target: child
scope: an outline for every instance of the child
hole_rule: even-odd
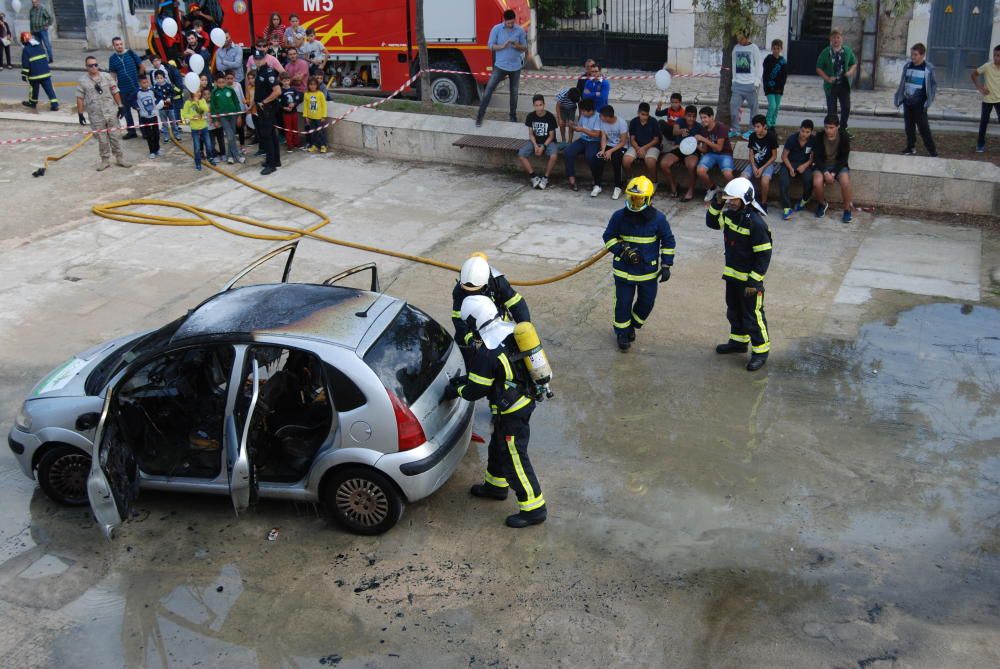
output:
[[[155,82],[152,87],[157,101],[161,106],[158,113],[160,123],[161,139],[164,143],[168,141],[170,134],[170,128],[173,118],[172,102],[174,93],[172,84],[168,82],[165,70],[156,70],[154,73]]]
[[[674,143],[674,148],[667,152],[664,144],[665,153],[660,162],[661,173],[665,175],[670,195],[675,198],[679,196],[679,189],[672,173],[672,166],[681,161],[687,170],[689,177],[687,190],[681,201],[688,202],[693,199],[696,180],[696,170],[700,157],[697,151],[689,155],[684,155],[680,149],[680,143],[687,137],[693,137],[703,132],[703,128],[698,122],[698,108],[694,105],[688,105],[684,110],[686,115],[675,122],[673,126],[667,126],[669,133],[664,132],[664,138],[668,138]]]
[[[577,106],[580,100],[580,91],[575,87],[565,89],[556,95],[556,119],[560,131],[562,142],[573,142],[573,124],[576,118],[577,112]]]
[[[911,61],[904,65],[897,91],[894,97],[894,105],[903,107],[906,144],[902,152],[905,155],[915,155],[916,133],[918,128],[925,147],[931,157],[938,156],[926,112],[933,102],[937,88],[934,66],[926,58],[926,46],[918,42],[911,47]]]
[[[638,159],[644,162],[647,168],[651,181],[656,182],[656,171],[658,159],[660,154],[661,132],[657,123],[650,118],[650,107],[648,102],[641,102],[638,107],[638,115],[631,120],[628,127],[629,135],[629,141],[623,160],[623,168],[626,174],[630,174],[633,162]]]
[[[763,87],[768,103],[766,119],[767,126],[772,129],[776,127],[777,117],[787,76],[787,60],[782,56],[783,44],[782,39],[774,39],[771,44],[771,53],[763,60]]]
[[[994,47],[992,54],[992,61],[984,64],[971,73],[971,78],[976,88],[983,97],[981,105],[981,112],[976,151],[980,153],[985,152],[986,142],[986,132],[990,119],[991,114],[994,110],[1000,123],[1000,43]],[[984,81],[980,85],[979,76],[983,77]]]
[[[685,118],[685,110],[682,101],[682,95],[676,92],[671,94],[669,106],[664,110],[662,100],[658,102],[657,107],[654,113],[658,117],[667,116],[667,124],[672,125],[677,121]]]
[[[741,176],[757,182],[757,198],[766,213],[769,188],[771,179],[777,166],[778,142],[775,132],[768,126],[765,116],[758,114],[752,118],[753,130],[748,142],[750,163],[744,170]]]
[[[314,76],[307,80],[307,91],[304,96],[303,107],[303,115],[305,119],[305,126],[308,133],[309,152],[314,153],[318,150],[321,154],[327,152],[326,128],[324,126],[326,122],[327,113],[326,96],[320,89],[320,77]]]
[[[227,71],[225,74],[225,85],[231,88],[236,95],[240,105],[240,112],[246,112],[247,106],[242,87],[236,81],[234,71]],[[239,141],[241,152],[245,144],[245,122],[243,114],[236,117],[236,130]]]
[[[608,104],[611,86],[609,81],[603,77],[600,65],[595,62],[591,65],[589,72],[589,78],[585,84],[581,96],[581,100],[592,100],[596,110],[599,110]]]
[[[149,77],[145,74],[138,75],[139,89],[136,94],[136,101],[132,106],[138,111],[140,130],[143,137],[147,142],[150,158],[154,159],[160,156],[159,150],[160,142],[158,127],[158,113],[162,106],[162,102],[157,101],[155,92],[151,88]]]
[[[209,103],[203,99],[202,91],[200,89],[191,94],[191,99],[184,104],[182,112],[182,118],[185,123],[189,124],[192,136],[195,167],[198,171],[202,171],[202,150],[208,153],[210,163],[215,166],[215,161],[212,152],[208,130],[208,118],[210,111]]]
[[[817,200],[816,217],[821,219],[826,214],[829,204],[825,197],[825,186],[837,182],[840,187],[844,208],[842,216],[843,223],[851,223],[853,207],[849,162],[850,147],[849,136],[836,115],[828,114],[824,121],[824,131],[820,136],[815,138],[814,149],[813,194]]]
[[[555,116],[546,110],[544,96],[536,93],[533,97],[533,112],[528,114],[524,123],[528,128],[529,140],[518,150],[518,160],[528,174],[531,187],[539,189],[545,189],[558,155],[558,151],[555,141],[555,131],[558,126]],[[533,155],[538,156],[546,155],[547,159],[546,170],[543,177],[538,177],[534,172],[528,158]]]
[[[215,86],[211,94],[210,109],[215,121],[220,125],[218,132],[223,134],[225,138],[218,140],[222,149],[219,155],[227,155],[226,161],[230,165],[237,161],[244,164],[245,159],[237,147],[235,134],[236,126],[236,118],[240,111],[240,103],[237,95],[231,87],[226,85],[226,74],[220,71],[215,74]],[[225,147],[228,142],[228,153]]]
[[[737,42],[732,51],[732,89],[730,105],[731,129],[729,136],[734,137],[741,135],[740,113],[743,102],[747,102],[749,109],[749,115],[751,119],[758,114],[758,92],[762,81],[763,71],[760,50],[749,39],[747,35],[742,33],[737,35]],[[747,140],[752,132],[748,130],[744,137]]]
[[[714,110],[706,105],[699,110],[699,114],[702,126],[702,131],[694,137],[699,143],[698,149],[701,155],[696,171],[698,178],[706,187],[705,202],[711,202],[718,189],[711,180],[709,176],[709,170],[716,166],[721,170],[726,184],[733,178],[734,159],[729,129],[726,125],[716,120]]]
[[[600,126],[601,133],[600,150],[597,154],[598,161],[594,172],[595,184],[590,197],[596,197],[601,191],[601,180],[604,162],[611,162],[613,171],[614,186],[611,199],[618,200],[624,187],[622,164],[624,154],[628,139],[628,126],[623,119],[616,117],[614,107],[607,105],[600,110]]]
[[[291,87],[291,76],[287,73],[281,73],[279,80],[282,90],[280,101],[282,115],[281,124],[285,131],[286,145],[288,151],[292,151],[301,145],[298,130],[299,115],[297,109],[303,98],[303,94],[297,91]]]
[[[573,124],[572,128],[581,135],[564,150],[565,170],[570,189],[575,192],[579,190],[575,176],[575,167],[576,157],[582,152],[595,180],[595,186],[600,194],[599,180],[595,170],[598,159],[597,154],[600,150],[600,142],[602,135],[600,127],[600,118],[595,112],[593,99],[581,99],[579,104],[580,116],[579,121]]]
[[[175,61],[169,61],[164,66],[167,72],[169,83],[173,85],[173,94],[171,100],[171,107],[174,124],[173,125],[174,133],[177,139],[181,139],[183,133],[183,129],[181,121],[181,114],[184,104],[184,91],[183,76],[177,68]]]

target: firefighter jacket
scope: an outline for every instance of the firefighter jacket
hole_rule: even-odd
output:
[[[512,287],[506,277],[491,267],[491,276],[487,284],[479,291],[466,291],[458,281],[453,290],[453,310],[451,315],[455,329],[455,340],[461,345],[468,345],[471,341],[473,334],[468,325],[461,318],[461,308],[463,300],[467,297],[474,295],[485,295],[491,299],[505,320],[512,320],[516,323],[531,321],[528,307],[522,296]]]
[[[751,207],[746,207],[740,212],[732,212],[715,209],[715,205],[711,203],[706,215],[706,225],[710,228],[723,231],[725,255],[724,279],[746,283],[748,287],[762,287],[772,254],[772,238],[768,227],[761,216]]]
[[[28,82],[44,80],[51,77],[51,72],[48,60],[48,54],[44,47],[39,43],[35,41],[31,41],[23,46],[22,55],[22,65],[21,74]]]
[[[664,213],[650,206],[639,212],[633,212],[626,207],[613,214],[603,235],[605,245],[613,255],[613,273],[616,279],[635,282],[654,280],[658,277],[661,264],[667,266],[672,266],[675,252],[675,239]],[[630,264],[623,255],[626,245],[637,252],[641,262],[637,264]]]
[[[527,370],[522,361],[512,361],[512,357],[518,352],[513,335],[508,335],[497,349],[490,349],[482,346],[477,349],[470,364],[467,376],[456,380],[458,396],[468,401],[474,401],[484,397],[488,397],[492,415],[508,415],[529,407],[534,400],[526,393]]]

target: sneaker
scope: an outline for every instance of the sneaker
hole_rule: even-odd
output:
[[[475,121],[475,127],[479,128],[480,127],[482,126],[482,119],[477,118]]]
[[[718,191],[718,189],[712,186],[706,193],[704,197],[704,202],[708,203],[711,202],[715,195]]]
[[[853,219],[853,212],[849,209],[845,209],[843,212],[842,219],[843,223],[850,223]]]
[[[829,206],[829,202],[825,202],[825,203],[817,205],[815,217],[819,218],[823,218]]]
[[[547,188],[549,179],[547,176],[544,176],[539,179],[539,182],[538,189],[543,190]]]
[[[149,154],[149,158],[152,159],[156,159],[158,156],[156,152],[152,152],[150,153]]]
[[[316,153],[318,150],[319,149],[315,146],[312,146],[308,148],[308,152],[312,153]]]
[[[939,157],[939,155],[935,150],[934,152],[930,152],[929,155],[931,157]]]
[[[209,165],[215,166],[219,163],[218,162],[215,158],[209,158],[208,161],[211,164]]]
[[[985,151],[985,144],[978,144],[976,147],[975,151],[978,153],[984,153]]]
[[[782,216],[783,220],[787,220],[791,219],[794,213],[793,209],[791,208],[785,208],[784,207]]]
[[[243,164],[246,162],[246,157],[241,155],[238,159],[238,163]]]
[[[202,165],[200,164],[196,164],[194,168],[198,171],[202,171]]]
[[[574,192],[578,192],[579,191],[579,187],[575,182],[569,184],[569,188]]]
[[[916,155],[916,151],[915,147],[905,147],[901,152],[902,155]]]
[[[793,207],[793,212],[798,212],[804,210],[808,202],[807,200],[801,200]]]
[[[266,156],[266,152],[262,150],[259,150],[252,155],[255,157],[262,157]]]
[[[159,150],[155,152],[156,157],[158,158],[162,157],[162,150]]]
[[[597,197],[602,191],[603,190],[601,186],[595,184],[592,189],[590,193],[591,198],[592,197]]]
[[[235,163],[235,160],[231,157],[227,157],[228,158],[226,160],[227,164],[231,165]]]
[[[326,146],[322,146],[321,148],[320,146],[319,152],[323,154],[327,153],[327,148]]]
[[[541,180],[540,177],[532,175],[530,178],[530,182],[531,186],[533,189],[537,189],[539,186]]]
[[[615,187],[612,194],[611,199],[613,200],[617,200],[621,197],[622,189],[619,187]]]

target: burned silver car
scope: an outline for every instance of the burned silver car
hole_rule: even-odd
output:
[[[257,496],[321,503],[344,528],[360,534],[378,534],[391,528],[400,518],[404,505],[432,494],[451,476],[467,449],[472,429],[473,405],[460,400],[440,401],[450,376],[465,374],[462,357],[446,329],[414,306],[379,292],[374,264],[370,291],[333,285],[352,270],[320,284],[287,283],[290,256],[283,282],[234,288],[233,283],[180,318],[156,330],[110,342],[71,359],[39,383],[25,402],[9,437],[9,445],[29,478],[36,474],[45,493],[63,503],[89,503],[107,536],[129,517],[141,488],[230,495],[237,513],[246,509]]]

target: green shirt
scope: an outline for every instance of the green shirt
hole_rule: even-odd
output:
[[[832,47],[828,46],[821,52],[817,60],[816,68],[823,71],[828,77],[835,77],[835,69],[833,52]],[[849,46],[844,45],[842,48],[843,54],[843,69],[845,76],[844,80],[849,89],[851,86],[851,77],[846,76],[847,71],[857,63],[856,56]],[[832,88],[832,84],[824,80],[824,89],[828,94]]]
[[[52,25],[52,17],[44,6],[39,5],[38,7],[32,7],[29,13],[29,22],[31,32],[36,33],[46,29]]]
[[[241,111],[240,104],[236,94],[234,90],[227,86],[213,88],[210,101],[210,106],[212,114],[222,114],[237,113]]]

